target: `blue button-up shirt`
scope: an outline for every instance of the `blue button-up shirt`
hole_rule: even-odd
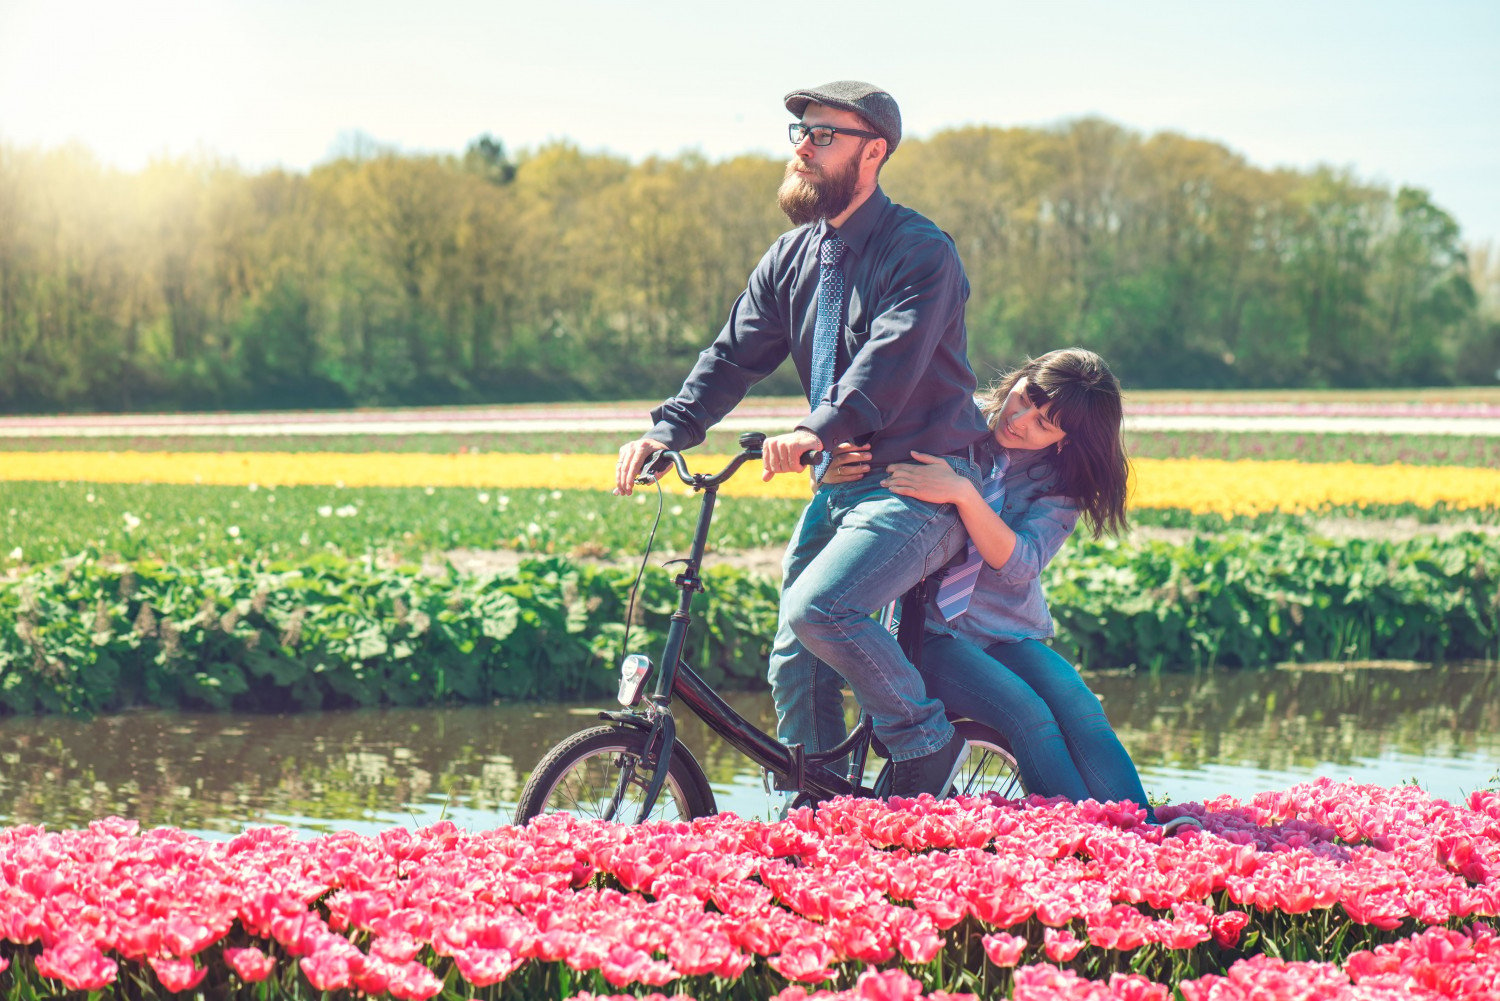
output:
[[[1007,450],[1011,461],[1004,474],[1005,495],[1000,517],[1016,536],[1015,547],[1003,567],[982,566],[966,613],[947,623],[931,604],[926,619],[928,629],[960,635],[982,648],[996,642],[1047,638],[1055,631],[1039,576],[1076,527],[1081,511],[1076,501],[1054,493],[1058,484],[1051,449],[1034,450]]]
[[[846,440],[871,444],[874,466],[910,460],[910,450],[955,455],[989,432],[972,398],[977,381],[968,363],[964,310],[970,287],[951,239],[924,216],[894,203],[878,187],[837,232],[850,248],[844,257],[845,321],[835,383],[799,425],[817,434],[827,448]],[[808,392],[817,304],[819,248],[831,229],[824,220],[782,234],[761,259],[717,339],[702,353],[678,394],[651,412],[655,425],[648,435],[678,450],[702,443],[708,429],[730,412],[753,384],[768,375],[790,356]]]

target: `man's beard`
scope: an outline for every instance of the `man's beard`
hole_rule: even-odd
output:
[[[853,197],[858,180],[858,156],[850,159],[843,168],[834,172],[815,167],[811,175],[798,172],[802,162],[795,157],[788,163],[778,194],[778,205],[795,226],[818,220],[837,217],[847,208]]]

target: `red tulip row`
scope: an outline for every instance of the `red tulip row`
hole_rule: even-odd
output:
[[[559,816],[472,834],[446,823],[418,831],[394,829],[372,838],[340,833],[302,842],[284,828],[254,828],[228,842],[208,842],[169,827],[140,833],[131,822],[111,818],[79,831],[0,828],[0,962],[81,991],[114,983],[122,962],[149,967],[165,990],[301,976],[314,988],[427,999],[448,986],[470,992],[495,985],[586,984],[597,990],[673,988],[715,997],[730,993],[791,1001],[944,998],[940,986],[1013,991],[1016,997],[1166,999],[1170,981],[1188,1001],[1308,997],[1391,997],[1397,982],[1405,997],[1500,997],[1500,944],[1481,920],[1500,915],[1500,794],[1481,790],[1457,807],[1410,786],[1395,789],[1319,782],[1254,797],[1159,808],[1159,815],[1192,812],[1205,826],[1164,838],[1136,806],[1039,800],[843,800],[771,825],[723,815],[686,824],[606,825]],[[1328,962],[1283,962],[1297,950]]]

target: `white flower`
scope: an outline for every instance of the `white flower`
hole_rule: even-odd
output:
[[[540,526],[535,522],[528,523],[528,525],[526,530],[528,534],[534,536],[539,534],[542,530]]]
[[[498,507],[504,508],[508,506],[510,502],[510,499],[508,495],[501,495],[497,501]]]
[[[91,492],[86,494],[86,499],[85,497],[87,503],[94,503],[96,498],[94,494]]]
[[[480,504],[487,504],[490,499],[490,495],[486,492],[481,492],[477,494],[477,499]]]
[[[333,513],[333,509],[331,505],[323,505],[318,507],[317,512],[320,517],[330,517]]]
[[[343,506],[334,511],[337,516],[343,518],[352,517],[358,514],[358,510],[357,506],[352,504]]]
[[[553,490],[551,493],[551,497],[554,501],[562,498],[562,492],[559,490]]]
[[[669,509],[669,513],[674,516],[682,514],[683,510],[682,505],[675,505]]]
[[[9,554],[10,560],[19,561],[23,558],[23,551],[21,547],[17,546]]]
[[[226,530],[228,535],[232,538],[239,538],[241,530],[238,525],[230,525]]]
[[[141,519],[127,511],[122,514],[122,519],[124,523],[124,529],[128,534],[141,525]]]
[[[430,496],[435,495],[435,488],[429,486],[424,489],[425,495]]]
[[[259,487],[256,483],[252,482],[247,487],[248,491],[253,493],[258,491]]]

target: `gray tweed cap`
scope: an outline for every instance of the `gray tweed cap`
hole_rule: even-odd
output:
[[[894,98],[887,92],[870,83],[852,80],[841,80],[810,88],[796,90],[787,94],[784,99],[785,106],[792,114],[800,118],[810,102],[857,113],[866,120],[874,131],[887,141],[887,156],[895,150],[901,138],[902,128],[899,108]]]

